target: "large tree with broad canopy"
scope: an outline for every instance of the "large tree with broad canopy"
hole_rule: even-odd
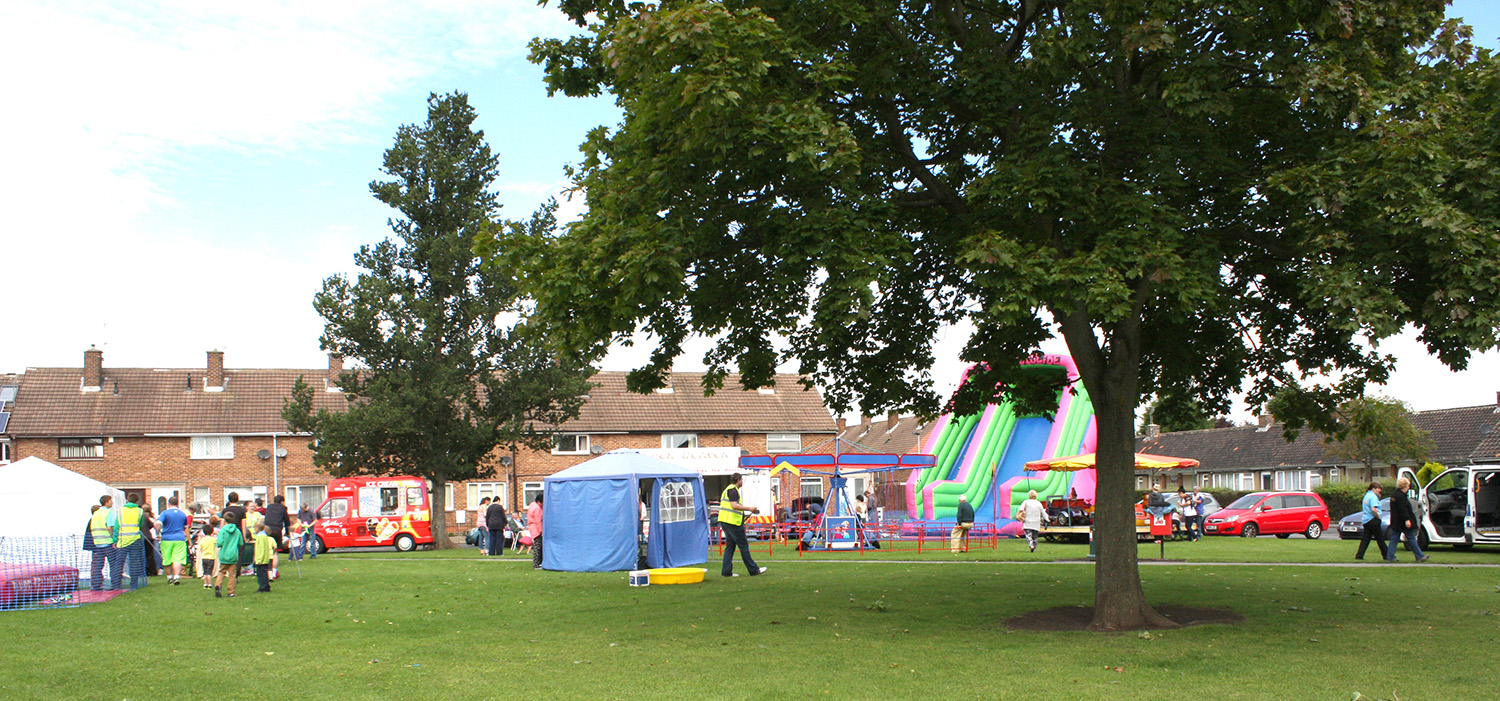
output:
[[[794,360],[836,408],[937,410],[929,376],[934,337],[944,325],[969,320],[977,328],[962,357],[988,365],[952,401],[961,412],[1003,394],[1036,408],[1055,391],[1014,370],[1047,339],[1060,332],[1092,397],[1099,425],[1095,629],[1168,626],[1142,595],[1133,526],[1133,411],[1147,395],[1172,395],[1219,412],[1241,390],[1256,404],[1283,390],[1314,425],[1392,367],[1372,343],[1415,325],[1428,349],[1453,368],[1463,367],[1474,349],[1495,347],[1500,294],[1500,240],[1497,236],[1496,71],[1439,0],[953,0],[874,2],[866,0],[561,0],[557,6],[584,29],[578,36],[532,43],[551,90],[572,95],[614,94],[623,122],[591,132],[573,174],[589,211],[563,235],[508,242],[502,249],[527,258],[525,287],[558,342],[590,359],[634,332],[654,334],[660,347],[631,377],[637,391],[657,386],[692,334],[713,337],[706,392],[736,367],[746,387],[770,383],[775,365]]]

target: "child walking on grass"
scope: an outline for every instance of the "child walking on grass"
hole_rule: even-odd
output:
[[[254,540],[254,552],[255,572],[259,586],[256,593],[265,593],[270,592],[270,581],[276,578],[276,542],[269,534],[265,523],[257,524],[257,530]]]
[[[221,579],[227,579],[228,596],[234,598],[239,571],[240,550],[243,540],[239,527],[240,516],[237,511],[225,510],[223,527],[218,530],[215,542],[219,559],[214,578],[214,590],[216,599],[223,596],[220,584]]]
[[[202,530],[196,542],[197,548],[197,555],[196,566],[204,588],[213,588],[212,580],[217,567],[218,553],[215,532],[219,522],[217,516],[212,516]]]

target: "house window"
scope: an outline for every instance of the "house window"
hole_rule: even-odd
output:
[[[227,503],[229,494],[233,493],[237,494],[241,502],[252,502],[256,499],[265,499],[268,493],[268,488],[262,484],[255,486],[226,486],[224,489],[226,503]]]
[[[190,440],[190,459],[230,459],[234,457],[234,436],[193,436]]]
[[[193,504],[196,510],[200,512],[207,512],[211,504],[211,491],[209,487],[193,487]]]
[[[59,458],[64,459],[92,459],[104,457],[104,439],[97,437],[92,438],[65,438],[59,439]]]
[[[537,497],[543,493],[544,488],[542,482],[525,482],[523,485],[523,504],[528,505],[534,502]]]
[[[664,434],[662,437],[662,449],[698,448],[698,438],[696,434]]]
[[[586,434],[557,434],[554,443],[553,454],[587,454],[590,449],[590,437]]]
[[[445,484],[445,511],[455,511],[455,488],[452,482]]]
[[[801,449],[801,434],[767,434],[767,453],[776,453],[799,452]]]
[[[0,441],[0,464],[8,463],[12,461],[11,442],[7,441]]]
[[[505,482],[472,482],[467,484],[467,502],[470,507],[477,509],[481,500],[487,498],[500,500],[502,506],[507,506],[505,496],[507,491]]]
[[[290,509],[294,512],[304,505],[310,508],[315,508],[322,504],[326,497],[326,485],[291,485],[284,488],[285,497]]]
[[[801,478],[800,490],[800,497],[823,497],[823,483],[821,478],[813,477],[815,478]]]
[[[660,488],[660,497],[659,514],[661,524],[688,521],[694,520],[695,504],[693,485],[691,482],[663,482]]]

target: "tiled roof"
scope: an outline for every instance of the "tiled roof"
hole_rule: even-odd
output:
[[[1303,428],[1295,442],[1284,441],[1281,424],[1272,424],[1268,431],[1252,426],[1165,433],[1155,438],[1137,437],[1137,450],[1141,452],[1198,459],[1203,470],[1243,470],[1288,466],[1308,467],[1336,465],[1341,462],[1328,456],[1321,433]],[[1409,415],[1414,426],[1429,433],[1434,446],[1428,459],[1445,464],[1462,464],[1471,461],[1500,457],[1500,416],[1495,405],[1416,412]]]
[[[315,408],[342,410],[345,400],[342,394],[323,391],[326,369],[225,369],[225,388],[219,392],[204,392],[205,369],[153,369],[105,367],[101,391],[82,392],[82,368],[28,368],[21,377],[9,433],[16,436],[122,436],[152,434],[241,434],[285,432],[289,429],[279,414],[299,375],[314,387]]]
[[[901,454],[914,453],[920,449],[920,444],[930,430],[932,422],[923,422],[913,416],[898,417],[895,423],[889,420],[875,421],[848,426],[839,436],[846,444],[853,444],[854,448],[861,452]]]
[[[204,369],[105,368],[101,392],[81,392],[81,368],[29,368],[20,378],[20,388],[9,433],[18,436],[101,436],[158,434],[267,433],[288,431],[279,413],[297,378],[302,375],[314,388],[315,409],[342,410],[345,395],[323,391],[327,370],[226,369],[223,392],[203,392]],[[623,372],[602,372],[591,378],[596,385],[576,420],[565,423],[563,430],[585,432],[737,432],[834,433],[836,426],[818,391],[804,391],[794,375],[778,375],[775,393],[738,390],[738,376],[730,375],[715,396],[703,397],[701,386],[702,373],[673,373],[675,392],[644,395],[626,392]]]
[[[724,380],[723,387],[711,396],[704,396],[701,384],[704,373],[674,372],[671,379],[672,392],[637,394],[625,389],[626,372],[604,371],[590,379],[595,384],[578,417],[563,424],[562,430],[580,432],[673,432],[778,433],[835,433],[836,425],[819,392],[802,388],[797,375],[776,374],[774,391],[740,390],[738,375],[730,374]]]

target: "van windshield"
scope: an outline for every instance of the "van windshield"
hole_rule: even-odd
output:
[[[1264,498],[1264,494],[1251,494],[1243,496],[1236,500],[1226,507],[1226,510],[1243,510],[1252,508],[1257,503]]]

